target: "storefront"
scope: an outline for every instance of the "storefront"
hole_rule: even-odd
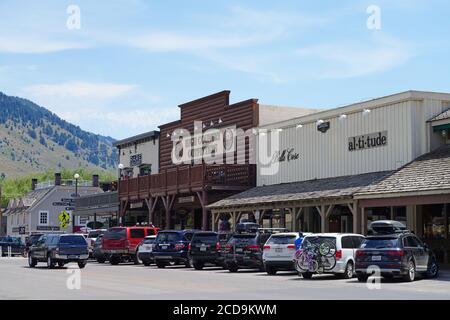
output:
[[[419,232],[417,225],[421,225],[422,237],[442,237],[448,229],[448,219],[442,214],[448,211],[444,205],[450,201],[441,194],[431,202],[410,203],[402,200],[386,202],[369,205],[363,197],[376,185],[386,194],[393,194],[402,187],[408,188],[409,180],[404,177],[387,189],[384,182],[399,175],[402,171],[415,163],[424,163],[423,159],[441,157],[449,143],[447,123],[450,113],[450,94],[409,91],[335,109],[328,110],[260,127],[257,148],[258,152],[257,187],[210,205],[216,228],[220,215],[230,214],[235,224],[242,217],[257,216],[256,221],[265,226],[283,226],[292,230],[348,232],[366,233],[369,222],[382,219],[394,219],[404,222],[413,230]],[[450,160],[443,155],[439,167],[427,166],[413,176],[422,176],[423,187],[435,197],[435,185],[450,185],[450,177],[442,173],[443,168],[450,165]]]

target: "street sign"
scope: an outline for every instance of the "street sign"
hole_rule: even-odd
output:
[[[59,214],[58,219],[59,219],[61,228],[66,229],[70,221],[70,214],[66,211],[64,210]]]

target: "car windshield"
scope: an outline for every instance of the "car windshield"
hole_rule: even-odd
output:
[[[153,244],[155,241],[155,239],[144,239],[143,244]]]
[[[70,235],[66,236],[61,236],[60,239],[59,243],[62,244],[72,244],[81,245],[85,245],[87,244],[85,239],[83,236],[73,235]]]
[[[284,235],[280,236],[273,236],[268,240],[268,244],[294,244],[295,242],[296,236],[292,235]]]
[[[302,246],[300,246],[304,249],[305,248],[317,246],[325,242],[330,242],[334,245],[336,245],[336,239],[335,237],[317,236],[313,236],[311,237],[305,237],[302,243]]]
[[[367,248],[375,249],[394,248],[398,247],[399,242],[397,238],[372,238],[370,239],[365,239],[363,243],[361,244],[361,248],[364,248],[369,249]]]
[[[174,232],[160,232],[159,234],[158,232],[157,238],[159,242],[174,242],[179,241],[181,237],[180,233]]]
[[[16,237],[12,237],[6,236],[8,237],[2,237],[0,238],[0,242],[5,242],[12,243],[21,244],[21,238]]]
[[[218,237],[216,233],[202,233],[200,234],[195,234],[191,241],[194,243],[198,243],[202,242],[203,243],[216,242],[218,241]]]
[[[228,243],[232,245],[235,244],[255,244],[256,242],[256,235],[251,234],[247,235],[243,235],[241,234],[239,235],[233,235],[233,236],[229,241]]]
[[[96,238],[100,235],[106,233],[103,231],[98,230],[94,231],[90,231],[88,235],[88,238]]]
[[[111,228],[113,229],[109,229],[104,235],[104,238],[108,240],[118,240],[126,238],[126,229],[124,228]]]

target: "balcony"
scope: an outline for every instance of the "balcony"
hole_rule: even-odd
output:
[[[119,199],[124,200],[143,199],[152,196],[160,196],[181,193],[188,193],[205,190],[244,190],[255,185],[255,175],[256,171],[254,165],[203,165],[185,166],[181,166],[171,169],[167,169],[157,174],[122,180],[119,183]]]

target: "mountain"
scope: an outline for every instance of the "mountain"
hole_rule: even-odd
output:
[[[115,139],[91,133],[83,130],[79,127],[69,123],[48,110],[28,100],[17,97],[8,96],[0,92],[0,178],[13,177],[36,172],[84,167],[106,171],[116,168],[118,156],[117,151],[112,145]]]

